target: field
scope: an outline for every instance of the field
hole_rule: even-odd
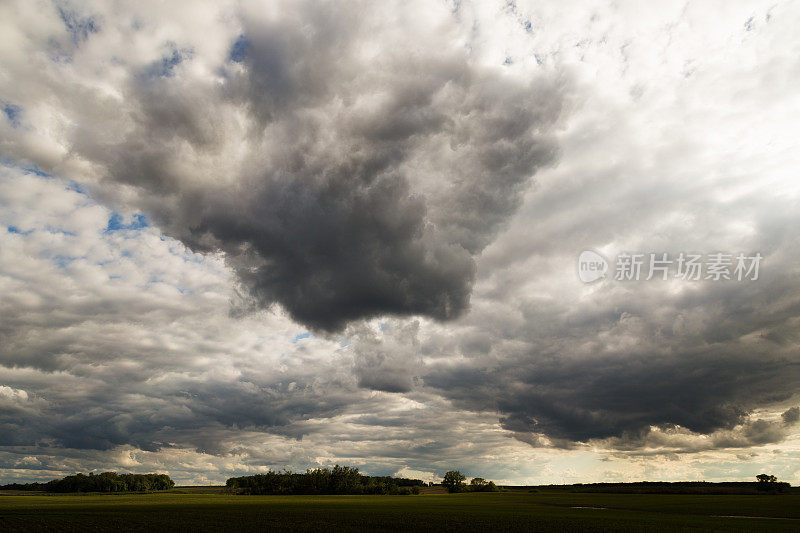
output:
[[[184,488],[162,493],[144,494],[78,494],[58,495],[0,492],[0,531],[238,531],[288,530],[297,531],[683,531],[800,531],[800,495],[679,495],[572,493],[515,491],[499,493],[445,494],[424,494],[416,496],[233,496],[212,488]]]

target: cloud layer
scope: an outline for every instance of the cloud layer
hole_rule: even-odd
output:
[[[453,468],[511,483],[638,479],[745,479],[764,470],[799,483],[800,273],[798,266],[797,97],[800,12],[788,4],[727,3],[724,11],[701,6],[565,5],[477,2],[404,4],[198,3],[191,11],[160,3],[110,8],[103,3],[19,2],[0,5],[0,465],[6,478],[32,479],[89,468],[167,470],[185,482],[218,482],[235,473],[346,462],[376,474],[410,473],[432,479]],[[613,259],[618,253],[762,253],[758,281],[601,281],[585,286],[575,273],[577,255],[588,248]]]

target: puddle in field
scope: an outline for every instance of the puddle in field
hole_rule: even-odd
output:
[[[607,508],[603,507],[582,506],[581,506],[572,506],[569,508],[576,509],[584,509],[603,510],[607,510]]]
[[[757,516],[732,515],[711,515],[712,517],[729,518],[755,519],[780,520],[789,520],[796,521],[800,520],[800,518],[775,517]]]

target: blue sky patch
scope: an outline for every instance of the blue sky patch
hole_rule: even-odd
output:
[[[30,230],[24,231],[13,225],[9,225],[8,227],[7,225],[7,230],[9,233],[22,235],[23,236],[27,235],[33,232],[33,230]]]
[[[162,57],[161,62],[161,68],[159,74],[163,77],[169,77],[173,75],[173,71],[174,67],[182,62],[183,58],[178,50],[173,50],[171,55]]]
[[[170,52],[159,60],[155,62],[147,69],[146,74],[152,77],[157,77],[168,78],[174,76],[174,70],[176,66],[183,62],[186,58],[191,58],[194,52],[192,48],[182,49],[178,49],[172,42]]]
[[[47,178],[53,178],[54,176],[43,171],[36,165],[24,166],[17,163],[9,158],[3,158],[0,162],[1,165],[11,168],[19,169],[21,171],[25,174],[33,174],[40,177]]]
[[[73,191],[79,193],[79,194],[88,196],[88,194],[84,188],[78,183],[74,181],[70,181],[66,186],[66,190],[71,191]]]
[[[99,32],[99,27],[96,23],[94,17],[80,17],[76,12],[67,10],[62,8],[58,8],[59,15],[71,37],[73,43],[78,44],[87,40],[90,34]]]
[[[24,167],[23,170],[26,174],[34,174],[41,177],[49,178],[53,178],[54,176],[43,171],[36,165],[32,165],[31,167]]]
[[[251,46],[249,42],[244,35],[240,35],[233,45],[230,52],[229,57],[231,61],[240,63],[243,62],[246,57],[248,48]]]
[[[306,332],[299,334],[293,338],[292,343],[296,343],[302,339],[311,338],[312,336],[310,332]]]
[[[150,225],[145,215],[141,214],[136,214],[132,215],[130,222],[126,224],[124,218],[118,213],[113,213],[109,219],[105,233],[116,231],[125,230],[140,230],[147,227]]]
[[[19,127],[20,123],[20,117],[22,109],[21,107],[14,104],[8,103],[3,103],[3,112],[7,117],[13,127]]]

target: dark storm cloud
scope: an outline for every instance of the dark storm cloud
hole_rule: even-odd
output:
[[[190,354],[172,353],[173,361],[162,364],[150,361],[154,368],[144,371],[140,366],[149,356],[118,344],[114,360],[101,362],[105,347],[102,342],[83,353],[67,352],[72,347],[62,346],[60,369],[41,375],[26,373],[13,379],[18,389],[0,385],[0,446],[49,446],[61,448],[106,450],[126,444],[145,450],[155,450],[177,443],[211,453],[220,453],[223,435],[231,431],[260,431],[299,439],[309,430],[302,427],[302,422],[314,418],[326,419],[334,417],[362,399],[355,381],[349,375],[338,370],[342,363],[335,360],[327,362],[326,377],[320,378],[304,364],[302,354],[296,353],[291,367],[276,375],[242,365],[237,370],[238,378],[232,381],[215,380],[212,372],[202,378],[177,371],[180,364]],[[127,372],[126,367],[136,367],[136,371]],[[83,362],[96,361],[84,367]]]
[[[260,431],[300,439],[306,431],[296,424],[312,417],[331,418],[353,403],[353,388],[345,386],[308,385],[288,391],[286,383],[242,383],[233,386],[212,384],[186,391],[147,391],[154,398],[145,401],[130,389],[123,394],[116,394],[109,388],[104,387],[78,398],[71,398],[69,409],[57,403],[23,413],[6,412],[0,418],[0,425],[12,431],[4,433],[0,446],[29,446],[46,444],[64,448],[104,450],[127,444],[144,450],[153,451],[176,442],[210,453],[221,453],[221,436],[233,428],[239,431]],[[141,382],[136,385],[146,391],[147,386]]]
[[[375,56],[364,58],[363,42],[373,40],[381,27],[358,21],[364,13],[328,6],[296,4],[274,21],[244,20],[244,34],[229,44],[237,52],[220,66],[222,84],[193,81],[191,48],[165,44],[164,57],[133,75],[128,89],[127,132],[119,142],[107,142],[105,133],[87,126],[75,140],[75,149],[105,169],[105,184],[133,185],[141,205],[169,234],[203,252],[223,251],[259,307],[281,304],[294,319],[319,329],[338,330],[350,320],[384,314],[425,315],[444,321],[461,315],[468,306],[475,273],[474,256],[480,253],[519,205],[532,176],[541,166],[554,162],[556,149],[551,130],[561,111],[561,90],[557,81],[517,81],[498,67],[483,66],[470,59],[467,50],[427,30],[404,37],[416,43],[402,50],[395,41],[375,42]]]
[[[800,407],[795,406],[789,409],[782,413],[782,419],[785,424],[793,424],[800,421]]]
[[[462,407],[481,410],[492,404],[501,414],[500,422],[503,427],[520,435],[541,434],[563,444],[615,437],[636,440],[648,432],[651,426],[679,425],[696,433],[707,434],[723,429],[731,429],[746,422],[746,416],[759,406],[787,400],[791,397],[791,386],[800,379],[800,366],[797,362],[761,354],[759,359],[720,353],[708,354],[688,353],[677,356],[638,354],[615,358],[603,357],[590,361],[543,361],[517,366],[513,370],[480,368],[470,371],[433,373],[425,376],[425,384],[442,389]]]

